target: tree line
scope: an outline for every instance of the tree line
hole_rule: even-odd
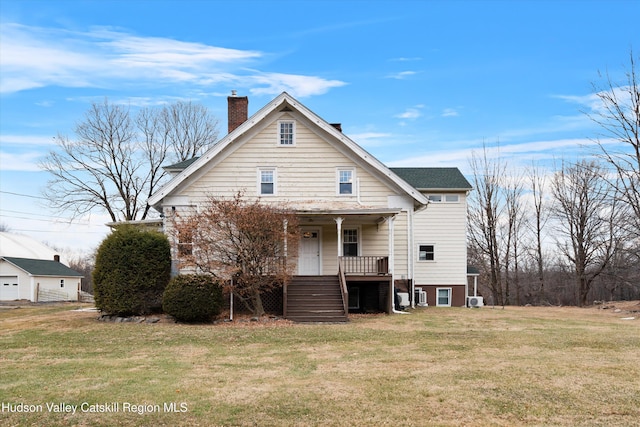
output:
[[[593,89],[599,104],[590,117],[603,132],[594,139],[596,150],[575,161],[563,160],[551,173],[533,162],[526,171],[515,172],[509,169],[505,159],[495,155],[486,147],[472,155],[470,162],[474,189],[470,195],[468,245],[469,263],[481,269],[480,287],[490,304],[571,304],[584,305],[594,300],[640,298],[640,118],[640,93],[634,55],[632,51],[625,81],[616,83],[606,73]],[[57,148],[43,159],[40,166],[51,176],[45,193],[54,208],[79,216],[97,209],[107,212],[113,222],[146,219],[151,212],[146,200],[168,177],[163,165],[190,159],[212,146],[218,138],[217,121],[204,106],[182,101],[159,108],[144,108],[133,114],[127,106],[105,102],[94,103],[75,128],[75,140],[60,134],[57,139]]]
[[[519,304],[569,304],[582,306],[597,300],[640,299],[640,92],[635,61],[632,52],[630,64],[624,83],[614,83],[608,74],[603,76],[604,84],[593,86],[599,105],[589,116],[603,132],[594,140],[595,150],[574,161],[563,160],[553,171],[547,171],[539,164],[532,163],[525,171],[510,171],[504,158],[485,147],[480,153],[473,153],[470,161],[474,189],[469,200],[469,262],[481,269],[481,285],[489,303],[498,305]]]

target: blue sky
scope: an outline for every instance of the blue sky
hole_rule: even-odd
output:
[[[203,104],[219,118],[221,134],[226,133],[226,98],[232,90],[249,97],[250,115],[285,90],[329,122],[341,122],[345,133],[389,166],[456,166],[468,174],[468,160],[472,150],[497,145],[513,167],[580,155],[599,130],[582,112],[596,107],[590,84],[598,80],[598,71],[608,71],[614,80],[623,78],[631,47],[640,51],[640,0],[600,1],[378,1],[374,0],[278,1],[133,0],[109,1],[31,1],[1,0],[0,5],[0,222],[17,231],[58,246],[90,251],[107,234],[105,214],[97,211],[70,225],[68,216],[50,211],[40,197],[48,176],[37,168],[37,160],[54,148],[53,137],[59,133],[68,135],[92,102],[105,100],[136,106],[161,105],[183,99]]]

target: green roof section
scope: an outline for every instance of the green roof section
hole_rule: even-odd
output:
[[[74,277],[84,277],[82,274],[72,269],[57,261],[51,260],[45,260],[24,258],[8,257],[4,256],[3,259],[32,275],[37,276],[51,276]]]
[[[165,170],[172,170],[181,171],[185,169],[197,160],[200,157],[194,157],[190,159],[189,159],[170,165],[164,167]]]
[[[390,168],[394,173],[418,190],[470,190],[473,188],[458,168],[453,167],[447,168],[420,168],[405,167],[401,168]]]

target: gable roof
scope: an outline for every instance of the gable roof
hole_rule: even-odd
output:
[[[201,156],[194,161],[188,160],[175,165],[171,165],[170,169],[177,171],[180,165],[187,167],[178,174],[149,198],[148,203],[160,211],[159,205],[162,200],[180,187],[186,180],[197,172],[236,140],[249,131],[253,126],[258,124],[270,114],[275,111],[281,111],[286,108],[297,111],[313,124],[328,134],[358,158],[361,162],[369,167],[380,176],[384,177],[419,203],[425,205],[429,202],[427,198],[404,180],[400,178],[386,166],[335,127],[314,113],[287,93],[283,92],[277,97],[262,108],[234,130],[228,134]]]
[[[2,259],[21,269],[31,275],[36,276],[48,276],[71,277],[84,277],[82,274],[70,268],[59,262],[51,260],[46,260],[10,257],[3,256]]]
[[[422,190],[463,191],[472,190],[472,186],[462,174],[458,168],[413,168],[405,167],[403,168],[389,168],[396,174],[417,189]]]

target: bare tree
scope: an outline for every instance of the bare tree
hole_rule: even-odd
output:
[[[564,165],[554,176],[552,182],[552,192],[556,203],[552,211],[557,220],[558,248],[573,268],[576,287],[576,303],[581,306],[586,304],[588,294],[596,278],[602,274],[609,264],[617,242],[616,226],[619,222],[618,213],[612,188],[604,178],[603,167],[595,161],[582,160],[573,165]]]
[[[86,113],[84,119],[74,127],[77,140],[61,135],[57,137],[58,149],[49,153],[40,164],[41,168],[51,174],[45,193],[52,207],[77,217],[98,208],[107,212],[112,221],[145,219],[150,211],[146,200],[158,187],[166,175],[162,167],[164,161],[180,161],[192,157],[215,143],[217,136],[217,121],[201,106],[183,102],[157,110],[144,109],[134,118],[129,108],[119,105],[111,104],[106,100],[101,103],[94,103]]]
[[[601,75],[602,83],[593,85],[594,92],[600,102],[595,111],[587,115],[602,128],[602,139],[596,139],[601,151],[601,156],[613,170],[609,176],[611,184],[615,186],[622,201],[630,207],[632,215],[627,222],[629,234],[637,240],[640,236],[640,86],[640,76],[636,67],[636,62],[640,57],[634,58],[633,51],[630,51],[630,68],[625,72],[626,80],[619,83],[614,82],[608,73]],[[640,262],[640,253],[635,253],[638,258],[636,262]]]
[[[499,159],[493,160],[489,158],[487,149],[485,145],[481,157],[474,152],[470,160],[470,165],[473,172],[473,185],[475,190],[471,196],[472,200],[469,205],[468,215],[469,219],[469,232],[471,249],[475,254],[475,258],[482,262],[481,268],[487,276],[488,280],[487,284],[491,292],[495,304],[504,305],[506,301],[503,287],[502,272],[502,257],[499,244],[499,220],[504,209],[504,203],[501,199],[501,180],[505,173],[505,166]]]
[[[180,256],[181,268],[194,268],[197,272],[207,273],[227,281],[228,290],[241,299],[256,316],[264,314],[261,294],[281,284],[289,278],[296,264],[298,235],[299,229],[295,215],[277,206],[262,203],[258,200],[251,202],[245,201],[241,192],[231,199],[224,199],[212,197],[195,212],[189,212],[173,218],[172,225],[174,240],[178,246],[174,252]]]
[[[525,220],[523,206],[521,202],[521,198],[524,192],[523,180],[521,175],[515,174],[506,180],[502,186],[502,191],[504,196],[505,206],[504,214],[506,216],[503,227],[507,229],[503,233],[504,250],[503,261],[505,276],[505,304],[511,304],[511,285],[515,285],[516,295],[516,304],[521,304],[520,285],[520,261],[521,257],[520,248],[520,244],[523,237],[522,234],[523,224]]]
[[[540,303],[546,301],[545,292],[545,280],[544,276],[545,268],[543,242],[545,236],[544,230],[549,218],[550,211],[546,206],[545,191],[547,180],[545,175],[537,166],[533,165],[528,171],[528,175],[533,202],[533,219],[528,223],[533,234],[534,243],[531,251],[536,269],[538,286],[537,293],[537,298]]]

